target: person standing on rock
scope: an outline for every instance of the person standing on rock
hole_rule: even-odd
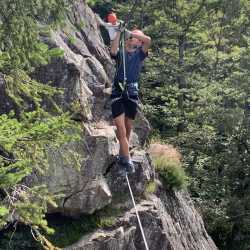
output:
[[[151,38],[143,33],[141,30],[135,29],[131,31],[125,30],[125,48],[125,69],[126,83],[124,87],[124,75],[123,54],[121,49],[119,49],[120,39],[122,30],[119,27],[116,22],[116,17],[113,12],[107,19],[109,25],[104,25],[108,30],[111,42],[111,47],[110,49],[111,57],[116,60],[116,72],[112,86],[111,101],[112,117],[117,130],[116,134],[119,141],[120,147],[118,162],[122,167],[123,172],[132,173],[135,171],[134,166],[129,153],[129,141],[134,119],[135,119],[138,105],[138,81],[144,59],[148,56],[148,52],[151,42]]]

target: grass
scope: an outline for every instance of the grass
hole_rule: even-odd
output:
[[[187,186],[188,178],[185,173],[184,169],[182,168],[181,155],[172,145],[163,144],[157,143],[155,143],[150,145],[149,152],[151,156],[156,170],[159,174],[162,179],[164,186],[169,189],[174,189],[178,190],[183,189]]]
[[[59,214],[53,214],[47,215],[48,226],[54,229],[55,233],[53,234],[47,234],[41,231],[41,232],[52,245],[61,248],[68,246],[77,242],[81,237],[98,229],[105,228],[109,228],[113,226],[116,222],[118,217],[122,215],[122,214],[126,208],[126,202],[129,197],[129,193],[115,193],[113,196],[112,203],[104,208],[91,215],[82,215],[79,217],[74,219],[74,218],[63,216]],[[6,249],[15,250],[41,250],[42,246],[32,238],[30,231],[30,228],[24,225],[19,224],[16,232],[13,227],[9,227],[9,229],[4,231],[0,231],[0,250]],[[13,230],[15,232],[13,235]],[[12,239],[10,243],[11,237]]]
[[[49,225],[51,227],[56,231],[53,235],[46,235],[46,238],[54,245],[60,247],[65,247],[72,244],[76,242],[84,235],[92,232],[98,229],[103,228],[111,227],[115,224],[118,217],[121,213],[121,210],[115,207],[107,206],[107,207],[97,212],[92,215],[83,215],[76,219],[69,218],[59,215],[59,214],[48,217]]]
[[[145,196],[147,197],[148,194],[152,194],[155,193],[157,187],[157,183],[156,185],[155,181],[149,181],[146,185],[144,193]]]
[[[155,166],[157,171],[161,177],[162,177],[164,186],[171,189],[175,189],[179,190],[185,188],[187,184],[188,179],[185,173],[183,168],[177,163],[176,162],[171,160],[165,156],[161,156],[159,157],[155,157],[153,160]]]
[[[76,41],[76,38],[74,36],[70,35],[68,36],[68,40],[71,45],[75,45]]]

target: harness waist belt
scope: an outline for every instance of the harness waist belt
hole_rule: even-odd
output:
[[[126,89],[132,88],[136,88],[134,89],[138,90],[138,82],[134,82],[126,83],[124,86],[124,82],[119,81],[119,82],[116,83],[120,88],[123,92],[124,91],[126,87]]]
[[[129,86],[130,85],[138,85],[138,82],[128,82],[125,84]],[[117,84],[124,84],[124,82],[122,81],[118,81]]]

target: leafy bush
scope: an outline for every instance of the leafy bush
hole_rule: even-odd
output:
[[[153,159],[153,162],[157,171],[162,178],[163,180],[164,186],[168,188],[169,189],[181,189],[186,187],[188,178],[187,177],[182,166],[181,159],[180,161],[181,156],[180,154],[173,146],[169,145],[164,145],[157,143],[155,144],[151,144],[149,151]]]
[[[56,207],[55,200],[56,196],[52,196],[44,185],[38,186],[28,187],[20,182],[34,170],[42,174],[48,168],[47,149],[49,147],[57,148],[70,141],[80,139],[79,135],[81,130],[79,126],[71,121],[67,113],[53,117],[41,110],[37,111],[27,112],[18,120],[9,114],[0,115],[0,148],[2,151],[0,155],[0,188],[1,192],[0,203],[0,228],[6,225],[11,221],[15,220],[14,215],[18,214],[18,221],[28,225],[36,225],[44,229],[48,232],[53,232],[47,225],[47,222],[44,217],[44,213],[46,213],[46,203]],[[72,130],[76,131],[73,135],[67,133],[67,130]]]
[[[100,210],[91,215],[82,215],[78,218],[75,219],[57,214],[53,215],[49,215],[48,221],[49,225],[55,229],[55,233],[52,235],[47,234],[46,237],[51,243],[59,247],[64,247],[72,244],[79,240],[83,235],[90,233],[98,229],[108,228],[113,226],[117,222],[117,218],[123,213],[122,209],[116,207],[109,204],[108,206]]]
[[[156,181],[151,181],[147,183],[144,193],[146,194],[144,195],[151,194],[152,194],[156,191],[157,185],[155,182]]]
[[[187,186],[187,177],[184,171],[184,170],[178,162],[174,161],[163,155],[164,156],[157,157],[153,159],[156,169],[159,173],[159,175],[163,178],[163,182],[166,187],[168,188],[177,189],[181,189]]]

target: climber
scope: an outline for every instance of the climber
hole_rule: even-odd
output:
[[[112,87],[111,100],[111,107],[113,120],[117,130],[117,136],[120,146],[118,161],[125,173],[134,173],[134,166],[129,153],[129,141],[133,123],[136,116],[138,103],[138,81],[143,61],[148,55],[148,50],[151,43],[151,38],[143,33],[142,31],[137,29],[130,31],[125,29],[123,23],[115,19],[116,17],[112,12],[112,16],[106,18],[111,21],[106,25],[102,23],[107,29],[109,33],[111,46],[110,51],[111,57],[116,60],[117,68]],[[125,73],[124,75],[123,54],[121,48],[119,48],[121,32],[125,32]]]

